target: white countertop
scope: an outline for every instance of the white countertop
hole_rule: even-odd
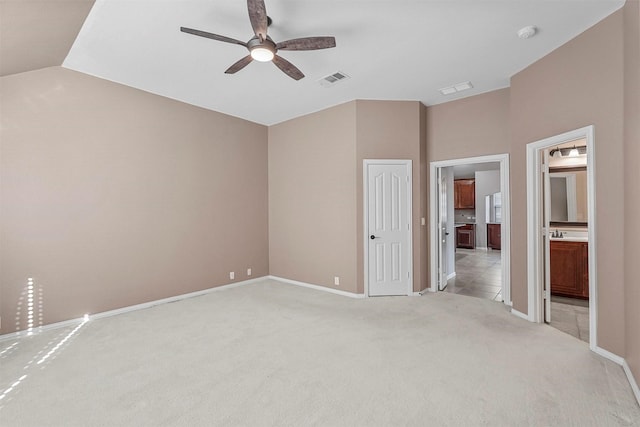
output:
[[[562,237],[554,237],[553,234],[557,229],[552,228],[549,236],[551,241],[563,241],[584,242],[588,242],[588,232],[585,230],[568,230],[558,229],[557,231],[562,232]]]

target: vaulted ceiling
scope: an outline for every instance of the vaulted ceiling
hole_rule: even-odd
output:
[[[337,48],[303,52],[278,52],[300,68],[306,77],[299,81],[292,80],[270,63],[253,62],[236,74],[228,75],[223,71],[247,53],[244,47],[203,38],[180,32],[181,25],[246,41],[253,35],[245,2],[234,0],[174,0],[154,1],[132,0],[29,0],[1,0],[0,71],[4,75],[55,65],[59,65],[181,101],[264,124],[272,124],[354,99],[391,99],[416,100],[432,105],[508,86],[510,77],[612,13],[624,4],[624,0],[474,0],[422,1],[410,0],[266,0],[267,13],[273,20],[268,33],[276,41],[315,35],[336,36]],[[437,89],[471,80],[473,89],[445,97]],[[328,88],[319,84],[320,78],[338,71],[351,77]],[[526,25],[537,25],[539,33],[531,39],[518,39],[516,32]]]

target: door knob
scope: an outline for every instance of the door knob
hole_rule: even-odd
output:
[[[370,238],[372,240],[378,238],[379,238],[379,236],[371,235]]]

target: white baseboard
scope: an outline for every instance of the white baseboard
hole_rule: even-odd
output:
[[[626,360],[623,360],[623,362],[622,366],[624,370],[632,389],[638,403],[640,406],[640,389]]]
[[[592,349],[595,353],[605,358],[610,360],[619,365],[622,366],[625,362],[623,358],[611,352],[600,347],[596,346],[596,347]]]
[[[353,298],[365,298],[364,294],[358,294],[341,290],[331,288],[323,286],[297,281],[276,276],[267,276],[269,279],[307,288],[336,294]]]
[[[640,405],[640,389],[626,360],[623,358],[611,352],[600,347],[596,346],[593,350],[595,353],[621,366],[623,369],[631,387],[634,395],[639,405]]]
[[[266,280],[267,276],[257,278],[228,284],[202,290],[139,304],[93,314],[89,313],[90,319],[99,319],[113,316],[133,311],[145,309],[159,305],[173,302],[189,298],[200,296],[214,292],[246,285]],[[66,327],[76,325],[82,322],[85,318],[77,318],[49,324],[37,328],[37,331],[44,331]],[[0,335],[0,342],[20,338],[26,336],[26,331],[19,331],[7,334]]]
[[[511,313],[516,316],[525,320],[530,321],[529,317],[525,314],[516,310],[512,307],[511,309]]]

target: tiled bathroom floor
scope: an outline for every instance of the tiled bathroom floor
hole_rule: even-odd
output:
[[[588,301],[552,296],[551,305],[551,319],[550,326],[569,334],[585,342],[589,343],[589,312]]]
[[[494,300],[502,302],[501,255],[500,251],[488,250],[456,249],[456,276],[447,282],[447,286],[444,291],[452,293]]]

